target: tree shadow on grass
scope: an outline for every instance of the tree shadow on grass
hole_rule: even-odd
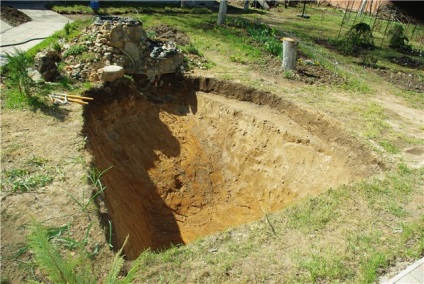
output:
[[[45,99],[35,96],[28,99],[28,101],[29,107],[32,112],[36,112],[39,111],[45,115],[53,117],[58,120],[62,122],[65,121],[68,116],[69,116],[70,111],[71,110],[62,108],[58,105],[54,105],[47,103]]]

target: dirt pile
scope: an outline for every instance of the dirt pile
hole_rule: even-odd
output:
[[[32,21],[32,19],[24,13],[13,7],[0,5],[0,16],[2,20],[6,22],[12,26],[19,26],[19,25],[27,22]]]
[[[155,249],[167,247],[171,244],[187,243],[205,235],[260,218],[265,214],[281,209],[297,199],[368,176],[381,168],[370,151],[347,134],[338,123],[318,112],[303,108],[269,93],[259,91],[235,84],[208,79],[187,79],[181,82],[167,75],[158,86],[131,83],[128,79],[123,79],[85,93],[96,98],[84,111],[85,126],[84,131],[87,138],[87,146],[93,155],[95,165],[102,170],[113,166],[103,177],[106,187],[105,199],[118,246],[122,245],[127,235],[131,236],[124,252],[130,258],[135,258],[143,250],[149,247]]]

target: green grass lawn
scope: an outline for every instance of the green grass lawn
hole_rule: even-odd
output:
[[[188,9],[175,6],[153,6],[129,4],[122,5],[102,3],[101,12],[135,17],[141,20],[146,28],[164,24],[176,27],[190,35],[191,44],[181,47],[184,51],[203,55],[218,54],[209,66],[210,72],[231,80],[239,79],[229,71],[225,63],[230,62],[246,73],[265,67],[270,62],[263,59],[279,61],[279,55],[271,53],[265,44],[273,38],[277,40],[284,35],[293,35],[301,40],[300,49],[309,57],[317,60],[328,69],[346,79],[346,84],[315,87],[301,85],[290,91],[280,91],[293,99],[334,115],[351,127],[351,131],[364,142],[373,141],[382,148],[381,153],[388,155],[396,162],[380,176],[353,184],[331,189],[317,196],[308,197],[275,214],[267,214],[260,220],[221,232],[184,246],[176,246],[164,251],[142,253],[137,261],[136,282],[147,283],[250,283],[255,282],[296,283],[372,283],[398,260],[412,261],[424,255],[424,210],[423,201],[424,170],[409,168],[397,158],[401,147],[424,144],[423,140],[398,132],[387,121],[389,114],[375,99],[381,89],[401,98],[405,98],[406,103],[420,110],[424,105],[423,93],[402,90],[382,82],[381,77],[362,68],[360,57],[345,56],[334,50],[315,44],[316,40],[329,40],[345,33],[348,27],[339,28],[344,14],[337,9],[308,6],[307,13],[311,19],[296,18],[301,8],[292,8],[271,14],[259,11],[243,14],[228,13],[227,25],[215,26],[217,14],[206,9]],[[53,170],[47,161],[39,161],[35,158],[26,162],[22,168],[8,169],[3,172],[2,190],[29,191],[52,181]],[[72,269],[96,267],[96,254],[87,254],[86,249],[68,249],[58,242],[44,243],[44,250],[52,249],[55,259],[72,275]],[[421,70],[413,70],[395,65],[388,60],[387,56],[403,56],[398,52],[387,47],[388,40],[382,41],[387,22],[380,20],[375,29],[375,41],[377,49],[372,52],[381,67],[420,74]],[[41,49],[55,45],[60,38],[74,39],[89,22],[76,22],[26,53],[30,59]],[[62,13],[93,13],[86,4],[51,5],[52,10]],[[409,31],[412,48],[422,48],[423,25]],[[236,25],[242,21],[263,22],[268,26],[251,34],[247,28]],[[16,88],[12,88],[1,95],[7,99],[2,108],[12,108],[6,104],[13,97],[21,106],[32,102],[19,102]],[[45,241],[45,231],[35,226],[32,237],[32,245],[36,246],[35,237]],[[67,83],[55,87],[74,92],[80,91],[88,86],[71,86]],[[35,257],[36,263],[47,276],[50,272],[40,262],[53,260],[44,255],[47,260]],[[94,274],[97,281],[104,280],[104,273]],[[119,260],[115,259],[113,272],[119,271]],[[40,94],[52,85],[38,86]],[[366,15],[363,20],[369,24],[374,20]],[[78,255],[76,263],[67,257]],[[261,87],[251,77],[254,87]],[[349,23],[353,23],[355,15],[352,13]],[[76,244],[81,245],[84,240],[75,240]],[[93,279],[92,275],[81,276]],[[273,17],[283,19],[278,22]]]

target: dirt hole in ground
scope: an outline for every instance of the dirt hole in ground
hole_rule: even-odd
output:
[[[151,83],[141,76],[132,81],[126,78],[87,91],[84,95],[95,98],[84,110],[84,132],[87,138],[87,147],[92,153],[94,165],[101,170],[113,166],[103,177],[103,182],[106,187],[105,200],[115,236],[115,244],[120,247],[128,235],[129,239],[124,251],[129,259],[134,259],[145,249],[164,249],[173,244],[188,243],[198,238],[260,218],[266,213],[274,212],[305,196],[319,193],[326,189],[366,177],[380,170],[381,166],[373,154],[363,145],[346,133],[338,122],[319,112],[297,105],[270,93],[255,90],[238,84],[207,78],[187,78],[180,81],[173,76],[164,76],[159,82]]]

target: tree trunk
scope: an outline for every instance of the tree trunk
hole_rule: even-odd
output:
[[[217,24],[220,25],[224,24],[225,20],[226,12],[227,10],[228,0],[221,0],[220,3],[219,11],[218,16]]]
[[[297,42],[294,39],[286,37],[284,38],[283,39],[283,55],[282,66],[284,70],[294,70],[296,63],[297,46]]]

